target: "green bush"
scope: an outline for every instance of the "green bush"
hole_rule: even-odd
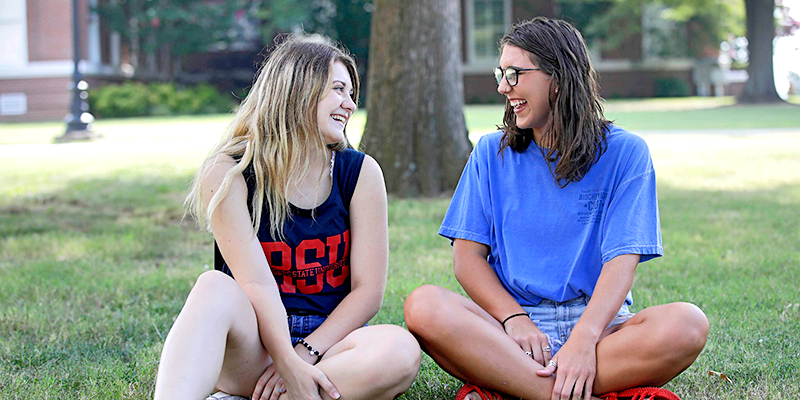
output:
[[[685,80],[675,77],[666,77],[662,78],[656,78],[654,81],[654,97],[685,97],[690,95],[690,88]]]
[[[178,90],[173,83],[152,83],[147,86],[150,104],[150,115],[161,116],[174,115],[179,106]]]
[[[201,84],[194,87],[178,88],[174,83],[152,83],[147,85],[133,82],[127,82],[121,85],[109,85],[90,90],[89,96],[90,107],[93,114],[99,118],[116,118],[151,115],[156,116],[223,113],[230,112],[235,104],[231,96],[219,93],[213,86],[206,84]]]
[[[213,86],[206,84],[198,84],[192,91],[198,104],[198,112],[203,114],[210,113],[226,113],[231,111],[233,107],[233,103],[229,94],[220,94]]]
[[[150,104],[147,87],[139,83],[128,82],[121,85],[110,85],[89,91],[89,99],[91,112],[98,118],[108,118],[129,117],[149,115]]]

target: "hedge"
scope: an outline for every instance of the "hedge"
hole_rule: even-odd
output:
[[[89,103],[92,114],[99,118],[119,118],[141,116],[157,116],[222,113],[230,112],[236,105],[234,99],[229,95],[219,93],[213,86],[206,84],[200,84],[196,86],[179,88],[174,83],[152,83],[147,85],[137,82],[127,82],[120,85],[106,85],[89,91]]]

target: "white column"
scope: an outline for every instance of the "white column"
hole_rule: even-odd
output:
[[[92,67],[97,68],[101,65],[102,61],[101,59],[100,36],[100,26],[99,17],[97,13],[91,10],[97,7],[98,0],[89,0],[88,26],[87,43],[88,50],[87,53],[87,60]]]
[[[115,70],[119,68],[121,64],[121,35],[117,32],[113,31],[115,32],[111,32],[110,39],[110,59],[112,67],[114,67]],[[116,4],[116,0],[110,0],[111,5]]]
[[[0,67],[5,67],[20,68],[25,67],[28,63],[27,9],[26,0],[1,0],[0,5],[0,41]]]

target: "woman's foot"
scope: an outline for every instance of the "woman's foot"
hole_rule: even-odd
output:
[[[206,400],[246,400],[246,398],[241,396],[231,395],[221,391],[220,391],[213,394],[206,398]]]
[[[664,388],[650,387],[638,387],[616,392],[608,393],[601,396],[601,400],[619,400],[636,399],[659,400],[681,400],[676,394]]]
[[[483,389],[471,384],[465,384],[457,396],[455,400],[482,400],[497,399],[504,400],[509,398],[503,397],[497,393],[488,391],[487,389]],[[486,394],[490,393],[496,396],[501,396],[499,397],[489,397],[483,398],[477,389]],[[465,388],[472,389],[462,396],[464,397],[459,397],[459,395],[462,395],[462,391],[465,391]],[[604,400],[592,395],[591,400]]]
[[[478,386],[470,383],[466,383],[459,391],[456,396],[455,400],[505,400],[506,398],[502,395],[498,393],[492,391]]]
[[[473,391],[469,393],[464,397],[464,400],[484,400],[477,392]]]

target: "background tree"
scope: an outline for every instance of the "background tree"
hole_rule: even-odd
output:
[[[264,43],[271,43],[276,33],[302,31],[320,33],[342,42],[356,59],[358,69],[362,79],[366,78],[367,64],[369,49],[370,25],[373,7],[373,0],[262,0],[255,3],[255,8],[252,13],[261,23],[261,33]]]
[[[460,50],[460,5],[458,0],[376,0],[370,38],[369,94],[367,102],[368,119],[361,143],[362,148],[378,160],[384,170],[388,192],[402,196],[431,196],[454,189],[471,150],[463,112],[463,89]]]
[[[617,48],[633,35],[646,33],[651,35],[655,32],[643,32],[641,23],[644,9],[649,6],[661,7],[657,17],[685,26],[684,32],[672,32],[668,35],[676,35],[680,38],[659,37],[659,40],[676,40],[685,42],[689,39],[688,47],[681,43],[681,54],[657,54],[669,57],[707,57],[708,50],[717,51],[720,43],[731,35],[742,36],[745,32],[745,15],[742,0],[593,0],[583,1],[561,0],[560,7],[564,16],[575,24],[589,40],[600,39],[603,48],[612,49]],[[679,45],[674,42],[671,46]]]
[[[111,30],[119,33],[130,46],[131,56],[131,63],[138,74],[143,67],[151,74],[162,72],[170,79],[180,71],[180,63],[183,56],[210,50],[212,46],[223,47],[236,38],[235,19],[244,17],[244,8],[251,2],[247,0],[234,0],[219,2],[211,2],[203,0],[172,0],[168,1],[152,0],[118,0],[114,2],[107,1],[100,3],[95,9]],[[161,66],[157,62],[156,53],[160,53],[162,57]]]
[[[748,78],[743,91],[738,100],[743,103],[759,103],[780,102],[784,101],[778,95],[775,87],[773,57],[773,41],[776,34],[774,13],[775,9],[775,0],[744,0],[747,17],[747,33],[749,60],[747,69],[748,73]]]
[[[642,32],[640,23],[643,7],[648,4],[657,4],[665,7],[662,17],[687,24],[692,40],[688,56],[699,57],[704,56],[705,49],[716,50],[721,42],[725,40],[731,35],[739,36],[746,33],[748,44],[749,58],[747,68],[749,77],[738,102],[747,103],[781,102],[774,85],[773,55],[773,40],[777,34],[786,34],[789,25],[794,26],[798,23],[789,19],[776,29],[775,14],[776,7],[775,0],[599,0],[598,3],[609,3],[608,9],[598,17],[586,21],[584,30],[588,36],[600,38],[608,48],[616,47],[631,35]],[[561,0],[566,4],[572,4],[571,0]],[[565,9],[576,8],[573,4]]]

